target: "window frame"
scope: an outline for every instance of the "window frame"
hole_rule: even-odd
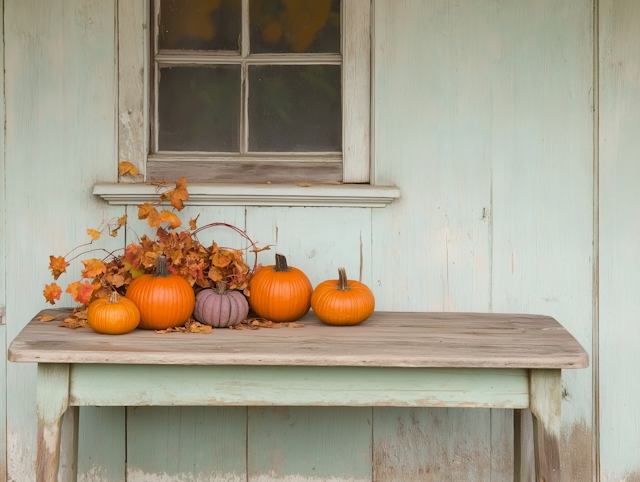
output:
[[[243,183],[278,182],[369,183],[371,178],[371,20],[372,0],[342,0],[342,151],[341,155],[321,153],[300,155],[262,154],[241,155],[232,154],[212,155],[204,153],[152,153],[151,147],[155,141],[153,121],[155,117],[155,83],[153,79],[155,67],[155,36],[149,24],[152,17],[152,3],[160,0],[119,0],[117,16],[118,66],[118,140],[119,162],[126,160],[136,166],[141,174],[132,182],[149,181],[156,179],[172,179],[184,175],[195,182],[221,182],[230,181]],[[243,39],[243,49],[248,48],[247,39]],[[244,9],[250,0],[242,0]]]

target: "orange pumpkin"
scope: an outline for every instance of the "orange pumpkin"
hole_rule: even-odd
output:
[[[326,281],[317,286],[312,295],[311,304],[313,311],[320,320],[329,325],[356,325],[370,317],[374,310],[375,300],[372,291],[365,285],[357,281],[347,280],[345,268],[339,268],[339,280]]]
[[[140,311],[141,317],[139,328],[159,330],[183,325],[193,313],[195,301],[195,294],[190,284],[180,276],[169,274],[167,267],[166,256],[162,255],[157,258],[155,275],[143,275],[132,282],[127,291],[127,298],[134,302]]]
[[[138,326],[140,319],[140,312],[134,303],[125,297],[119,295],[114,291],[109,299],[97,299],[90,304],[87,313],[87,321],[90,327],[95,331],[99,333],[115,335],[124,334],[133,330]]]
[[[276,254],[276,264],[272,266],[267,266],[260,269],[251,277],[249,302],[251,307],[259,316],[275,322],[289,322],[297,320],[306,314],[310,308],[310,300],[312,292],[312,286],[306,275],[298,269],[293,267],[288,267],[286,259],[282,254]]]

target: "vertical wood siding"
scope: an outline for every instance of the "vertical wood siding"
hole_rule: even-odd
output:
[[[638,292],[640,285],[640,144],[638,140],[640,133],[640,2],[633,0],[600,0],[600,137],[600,318],[599,327],[600,387],[600,462],[602,482],[640,482],[640,412],[638,408],[640,385],[637,381],[640,368],[640,353],[638,349],[640,338],[640,299]]]
[[[46,270],[50,254],[63,255],[72,247],[87,241],[86,228],[95,227],[116,215],[118,210],[105,204],[91,194],[91,186],[98,181],[116,182],[117,139],[115,130],[116,90],[114,17],[115,5],[111,0],[6,0],[5,5],[6,181],[6,220],[11,236],[6,255],[6,271],[12,275],[7,291],[7,335],[9,343],[28,321],[33,312],[45,306],[42,294],[44,284],[52,281]],[[9,363],[8,368],[8,477],[17,482],[35,481],[35,365]],[[92,420],[84,413],[85,429],[93,425],[94,438],[110,425],[110,420]],[[64,288],[73,278],[63,275],[57,283]],[[79,263],[75,261],[68,271],[75,276],[79,273]]]
[[[187,209],[180,214],[184,220],[201,211],[199,222],[225,221],[245,229],[258,242],[275,246],[259,255],[261,264],[271,264],[275,250],[288,256],[290,264],[306,271],[314,284],[335,277],[338,266],[373,288],[379,310],[514,311],[555,315],[589,350],[591,346],[593,207],[592,37],[592,0],[474,0],[374,0],[375,182],[400,186],[403,198],[384,209],[213,207]],[[85,482],[251,480],[255,482],[332,481],[506,481],[512,478],[512,414],[508,410],[301,408],[88,408],[81,410],[80,479]],[[118,157],[115,0],[5,0],[6,114],[6,221],[18,242],[7,243],[7,337],[11,341],[36,310],[44,307],[42,294],[49,254],[59,255],[86,240],[85,230],[122,213],[120,208],[109,207],[90,194],[93,182],[115,182]],[[619,393],[621,372],[630,381],[634,373],[617,353],[622,345],[631,353],[635,318],[633,260],[639,227],[634,217],[634,134],[638,126],[638,64],[627,60],[637,54],[639,12],[633,0],[600,0],[603,18],[608,18],[601,41],[604,117],[610,128],[601,130],[603,210],[601,220],[603,251],[602,315],[601,356],[609,360],[600,393]],[[35,481],[35,372],[32,365],[8,364],[9,478],[21,482]],[[567,482],[591,480],[592,400],[591,371],[564,372],[566,395],[563,405],[564,467]],[[623,418],[637,393],[630,383],[620,398],[603,398],[601,417],[611,431],[603,433],[602,462],[606,482],[635,481],[638,421]],[[240,238],[218,228],[200,239],[236,247]],[[127,207],[134,230],[140,235],[149,231]],[[72,277],[61,277],[63,290]],[[79,273],[77,262],[68,271]],[[121,237],[112,246],[125,245]]]

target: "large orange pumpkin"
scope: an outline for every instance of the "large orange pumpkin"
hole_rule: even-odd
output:
[[[114,291],[109,299],[98,299],[90,303],[87,313],[87,321],[90,327],[95,331],[99,333],[115,335],[124,334],[133,330],[138,326],[140,319],[140,311],[132,301],[123,296],[119,296],[117,292]]]
[[[165,256],[161,255],[157,259],[155,275],[143,275],[132,282],[127,291],[127,298],[134,302],[140,311],[141,317],[139,328],[159,330],[183,325],[193,313],[195,301],[195,294],[190,284],[180,276],[169,274],[167,267],[167,261]]]
[[[320,320],[329,325],[356,325],[370,317],[374,310],[375,300],[372,291],[365,285],[357,281],[347,280],[345,268],[339,268],[339,279],[326,281],[317,286],[312,295],[311,304],[313,311]]]
[[[306,314],[310,308],[310,300],[312,292],[312,286],[306,275],[298,269],[287,265],[286,258],[280,254],[276,254],[276,265],[263,267],[251,278],[249,302],[251,307],[259,316],[275,322],[289,322],[297,320]]]

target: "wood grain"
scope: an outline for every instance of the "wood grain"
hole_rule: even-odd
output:
[[[246,482],[247,416],[247,407],[130,407],[128,411],[127,449],[128,448],[126,481],[131,482],[176,481],[185,480],[223,482]]]
[[[74,405],[103,406],[237,406],[285,405],[300,406],[423,406],[446,407],[500,407],[523,408],[528,406],[528,377],[525,369],[406,368],[307,366],[220,366],[77,364],[72,368],[70,404]]]
[[[68,407],[69,393],[69,366],[65,364],[43,364],[38,366],[37,418],[38,423],[37,436],[37,448],[36,481],[41,482],[58,482],[62,417]]]
[[[530,408],[534,418],[534,442],[536,473],[536,480],[543,482],[561,482],[560,445],[560,422],[562,399],[562,376],[560,370],[532,370],[530,376]]]
[[[225,162],[188,161],[174,162],[170,161],[147,161],[147,181],[167,179],[172,182],[183,176],[189,182],[205,183],[210,182],[261,183],[268,182],[295,183],[299,182],[342,183],[342,162],[282,162],[278,161],[270,162],[266,161],[262,162],[241,161]]]
[[[250,407],[248,411],[248,482],[318,482],[322,481],[349,482],[370,482],[372,462],[372,408],[336,407]]]
[[[78,470],[78,454],[79,432],[79,407],[69,406],[63,415],[61,430],[58,482],[77,482]]]
[[[636,409],[640,395],[638,380],[640,327],[640,299],[637,294],[640,283],[640,191],[637,186],[640,175],[640,34],[640,2],[633,0],[599,0],[600,35],[599,40],[600,95],[599,138],[600,156],[599,185],[600,203],[599,230],[600,234],[599,323],[599,404],[600,437],[598,451],[602,482],[640,481],[640,411]]]
[[[71,248],[87,242],[86,230],[122,214],[122,208],[110,206],[91,194],[91,186],[98,182],[117,182],[117,92],[115,19],[116,1],[56,0],[10,0],[4,2],[4,45],[6,109],[5,164],[6,226],[11,226],[11,232],[20,233],[19,242],[8,243],[6,257],[0,260],[8,272],[15,273],[6,289],[7,313],[7,339],[12,341],[32,315],[29,311],[47,306],[41,290],[53,280],[46,268],[50,255],[64,255]],[[22,482],[34,482],[36,453],[36,368],[34,364],[11,364],[7,364],[8,479]],[[77,259],[57,282],[64,291],[68,283],[75,281],[82,265]],[[110,250],[123,246],[122,235],[117,239],[107,236],[100,241],[100,247]],[[96,434],[106,434],[112,425],[106,423],[93,429]],[[73,300],[64,293],[60,305],[69,306]],[[93,423],[85,418],[85,427]]]
[[[301,329],[282,328],[278,330],[241,331],[221,329],[210,335],[161,335],[140,329],[121,337],[110,337],[87,330],[67,330],[34,319],[9,346],[9,360],[17,362],[221,365],[377,366],[382,367],[465,367],[508,368],[583,368],[589,365],[587,354],[572,336],[556,321],[550,317],[530,315],[442,313],[393,313],[377,312],[363,324],[352,327],[333,327],[323,324],[311,313],[301,320],[306,326]],[[41,313],[55,313],[55,310],[46,310]]]

